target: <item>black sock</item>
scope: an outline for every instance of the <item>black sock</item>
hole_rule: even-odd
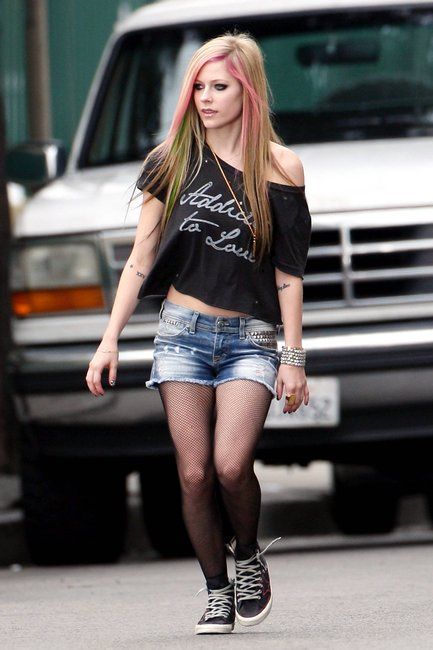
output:
[[[235,552],[235,558],[241,560],[245,560],[250,558],[254,554],[259,547],[257,541],[251,544],[243,545],[236,543]]]
[[[227,570],[217,575],[210,577],[206,577],[206,583],[208,589],[220,589],[228,585],[229,583],[227,572]]]

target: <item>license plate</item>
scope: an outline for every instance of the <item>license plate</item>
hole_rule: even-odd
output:
[[[283,413],[285,398],[284,392],[281,400],[273,399],[265,423],[265,428],[289,428],[323,426],[337,426],[340,422],[340,389],[338,377],[307,377],[307,382],[309,390],[309,402],[307,406],[302,402],[300,407],[293,414]]]

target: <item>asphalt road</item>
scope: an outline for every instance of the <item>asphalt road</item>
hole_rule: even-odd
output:
[[[179,648],[274,648],[352,650],[430,650],[433,646],[433,599],[432,560],[433,532],[426,518],[422,498],[415,496],[405,499],[401,507],[398,528],[390,535],[347,538],[335,532],[327,507],[330,485],[329,467],[324,463],[317,463],[307,471],[296,468],[258,468],[262,487],[263,503],[260,538],[263,545],[279,534],[284,538],[267,552],[274,593],[274,606],[268,618],[258,626],[248,629],[237,625],[231,635],[194,637],[194,626],[205,608],[206,594],[194,595],[204,584],[197,563],[194,559],[170,561],[157,559],[140,528],[134,478],[130,482],[130,522],[127,552],[118,565],[44,568],[15,563],[0,570],[0,647],[5,650],[33,650]],[[233,576],[233,563],[229,557],[229,570]]]

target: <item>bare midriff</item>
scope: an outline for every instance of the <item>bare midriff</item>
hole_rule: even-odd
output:
[[[171,284],[166,297],[169,301],[181,306],[189,308],[213,316],[248,316],[250,315],[243,312],[234,311],[212,306],[192,296],[180,292]]]

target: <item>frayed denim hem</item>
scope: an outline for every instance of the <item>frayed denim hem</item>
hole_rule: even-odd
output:
[[[161,379],[152,379],[146,382],[145,383],[146,387],[150,389],[158,389],[159,384],[165,381],[176,381],[181,382],[194,383],[204,385],[213,386],[213,380],[204,380],[188,378],[170,377],[165,377]]]
[[[266,382],[257,378],[253,378],[250,376],[243,377],[239,376],[235,376],[237,377],[232,377],[224,379],[223,380],[214,382],[214,386],[217,387],[217,386],[227,382],[230,381],[241,379],[245,379],[247,380],[254,381],[263,385],[272,393],[274,399],[275,398],[277,397],[277,393],[275,389],[272,387]]]

